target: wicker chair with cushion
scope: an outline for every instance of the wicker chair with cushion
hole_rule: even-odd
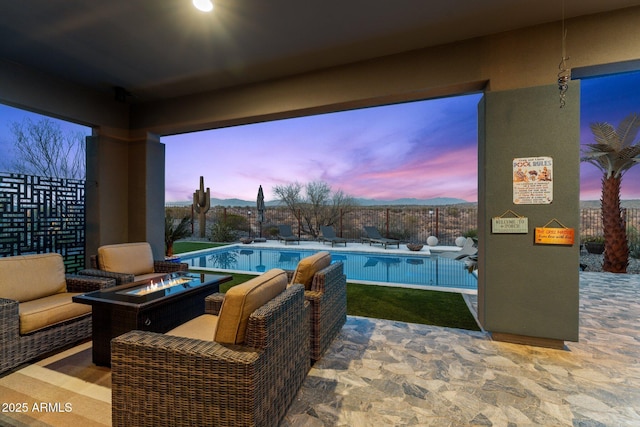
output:
[[[202,315],[164,334],[138,331],[132,331],[112,340],[112,421],[114,426],[215,426],[271,426],[279,424],[300,388],[309,368],[309,346],[308,311],[304,299],[304,288],[300,285],[287,287],[287,276],[283,270],[274,269],[244,283],[233,287],[225,294],[220,311]],[[214,294],[213,299],[219,300],[221,294]]]
[[[101,246],[98,250],[98,255],[90,256],[91,268],[82,270],[77,274],[98,277],[116,278],[117,285],[161,277],[169,273],[188,270],[188,264],[168,261],[154,260],[150,244],[146,242],[116,244]]]
[[[115,280],[69,275],[65,275],[65,268],[62,256],[56,253],[50,253],[0,258],[0,373],[49,352],[90,337],[92,332],[91,307],[72,302],[72,297],[77,294],[115,286]]]
[[[304,258],[299,262],[295,271],[287,271],[288,278],[290,284],[303,284],[305,288],[305,298],[310,304],[310,335],[311,357],[313,361],[318,361],[339,333],[346,320],[347,303],[346,290],[346,277],[343,272],[343,262],[331,263],[331,254],[324,250],[311,256]]]

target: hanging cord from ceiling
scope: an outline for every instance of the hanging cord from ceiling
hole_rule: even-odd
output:
[[[560,92],[559,96],[560,100],[560,108],[563,108],[566,104],[566,94],[568,90],[568,83],[571,77],[571,72],[567,65],[567,61],[571,58],[566,55],[566,41],[567,31],[565,27],[565,17],[564,0],[562,3],[562,57],[558,67],[559,69],[557,83],[558,81],[558,88]]]

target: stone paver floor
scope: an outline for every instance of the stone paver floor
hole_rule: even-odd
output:
[[[491,341],[485,333],[349,316],[343,331],[324,357],[310,371],[282,426],[466,426],[470,425],[501,426],[640,426],[640,304],[638,300],[640,289],[640,275],[620,275],[582,272],[580,276],[580,342],[568,342],[565,351]]]

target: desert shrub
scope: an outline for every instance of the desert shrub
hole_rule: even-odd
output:
[[[191,206],[169,206],[165,208],[165,216],[176,218],[183,218],[189,216],[190,218],[192,213],[191,210]]]
[[[463,237],[469,237],[475,240],[477,239],[477,229],[469,229],[462,234]]]
[[[406,229],[403,230],[399,229],[390,229],[389,232],[389,238],[390,238],[403,241],[408,241],[411,235],[410,231]]]
[[[449,216],[456,218],[460,216],[460,209],[456,207],[447,207],[446,212]]]
[[[636,242],[634,243],[630,243],[629,246],[629,251],[630,257],[638,259],[640,259],[640,243]]]
[[[250,230],[250,226],[247,217],[237,214],[230,213],[226,215],[225,223],[231,230],[235,230],[249,232]]]
[[[263,234],[269,236],[273,238],[275,238],[278,236],[279,232],[279,231],[278,227],[274,226],[268,226],[263,228]]]
[[[237,236],[236,232],[228,225],[224,222],[220,221],[212,225],[210,229],[211,241],[218,242],[231,242],[236,240]]]
[[[412,229],[419,227],[421,220],[417,217],[414,215],[407,215],[404,220],[405,226],[405,228]]]
[[[629,253],[630,257],[640,259],[640,232],[637,228],[633,226],[629,226],[627,229],[627,236],[629,249]]]
[[[168,215],[165,218],[165,255],[169,256],[173,255],[173,245],[178,240],[191,236],[191,222],[190,217],[186,216],[177,222],[172,216]]]

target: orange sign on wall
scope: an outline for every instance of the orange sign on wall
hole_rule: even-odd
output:
[[[535,243],[538,244],[561,245],[573,245],[574,243],[575,233],[573,228],[557,228],[535,227]]]

